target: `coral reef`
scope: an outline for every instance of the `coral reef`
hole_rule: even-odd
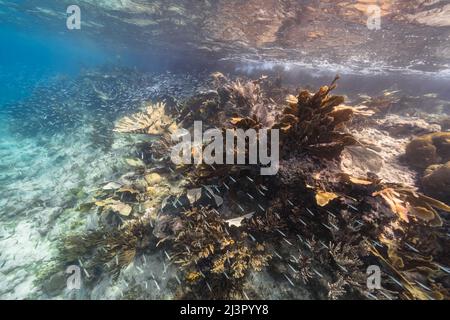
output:
[[[418,170],[421,176],[420,181],[421,186],[425,193],[429,195],[450,204],[450,195],[448,186],[450,185],[449,165],[450,155],[450,134],[447,132],[436,132],[430,134],[418,137],[411,141],[406,148],[405,158],[409,165]]]
[[[345,123],[351,120],[355,114],[370,115],[373,113],[364,110],[343,105],[345,97],[329,95],[336,86],[336,82],[340,78],[336,77],[333,81],[330,86],[321,87],[316,93],[311,93],[306,90],[300,92],[298,97],[290,96],[288,100],[289,107],[285,108],[278,122],[273,128],[280,128],[284,134],[282,138],[282,147],[286,150],[292,150],[299,149],[313,153],[318,153],[327,154],[334,157],[339,155],[345,146],[356,144],[358,143],[351,134],[344,132],[343,128]]]
[[[374,159],[370,150],[376,147],[351,132],[352,120],[367,119],[376,112],[368,107],[353,107],[345,105],[344,97],[330,94],[337,86],[338,77],[328,86],[323,86],[316,93],[301,89],[296,96],[288,95],[289,90],[264,76],[255,81],[242,79],[231,80],[216,72],[211,85],[213,90],[196,95],[175,106],[176,112],[170,113],[161,103],[135,115],[119,120],[116,126],[117,134],[150,134],[156,141],[141,144],[141,157],[128,163],[134,170],[120,181],[107,184],[96,195],[94,206],[102,217],[102,228],[94,232],[67,238],[61,251],[64,261],[75,261],[82,256],[84,268],[94,282],[99,268],[118,275],[127,264],[133,264],[141,253],[151,251],[162,251],[169,263],[177,266],[183,277],[177,279],[176,298],[203,298],[222,299],[259,297],[249,283],[250,274],[265,270],[274,278],[285,282],[293,289],[300,287],[307,288],[318,299],[337,299],[346,297],[372,299],[448,299],[448,249],[447,219],[440,214],[450,211],[446,204],[422,194],[410,186],[384,181],[372,170],[352,172],[342,170],[341,161],[345,152],[361,159]],[[211,165],[197,164],[177,166],[169,161],[171,143],[167,134],[177,127],[192,132],[194,120],[203,120],[204,128],[235,129],[280,129],[281,160],[279,174],[272,176],[259,176],[260,165]],[[408,154],[417,156],[417,148],[429,151],[430,157],[413,158],[412,162],[421,166],[446,156],[446,133],[437,133],[417,139],[408,149]],[[383,275],[388,279],[380,290],[371,291],[367,286],[366,269],[373,264],[383,266]]]
[[[440,165],[433,165],[427,168],[424,175],[421,180],[421,182],[424,192],[436,198],[449,203],[450,201],[450,162]]]
[[[149,105],[145,111],[146,112],[139,113],[131,117],[126,117],[120,120],[120,121],[116,126],[115,131],[122,133],[139,133],[151,135],[156,135],[161,134],[167,131],[172,132],[176,130],[174,120],[169,117],[165,114],[165,104],[159,103],[154,106]]]
[[[410,165],[419,169],[425,169],[429,166],[435,164],[444,163],[450,160],[450,133],[446,132],[437,132],[413,139],[406,149],[406,153],[405,155],[406,159]]]

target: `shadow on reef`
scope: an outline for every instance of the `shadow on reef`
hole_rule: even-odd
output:
[[[81,264],[91,285],[95,284],[105,272],[117,277],[143,253],[162,251],[167,263],[177,268],[173,299],[251,299],[264,297],[251,285],[250,276],[265,269],[273,280],[285,282],[293,291],[304,287],[317,299],[359,298],[368,299],[448,299],[449,263],[448,205],[418,192],[411,186],[384,181],[374,173],[351,174],[341,169],[342,152],[373,153],[374,146],[356,137],[349,128],[354,124],[363,123],[381,110],[370,106],[346,106],[344,97],[333,95],[338,79],[314,92],[301,90],[295,95],[279,81],[263,77],[256,80],[230,80],[222,74],[214,73],[210,89],[178,103],[149,105],[144,111],[117,121],[115,131],[121,135],[152,136],[154,140],[141,144],[141,157],[125,160],[133,170],[117,181],[103,185],[93,196],[95,200],[82,206],[79,210],[96,211],[100,222],[99,229],[69,236],[61,243],[60,264]],[[259,165],[175,165],[170,160],[170,152],[174,144],[170,138],[178,127],[192,132],[194,120],[202,120],[205,129],[280,129],[280,169],[278,175],[261,177]],[[380,265],[383,271],[383,289],[368,290],[366,269],[372,265]],[[424,138],[428,147],[433,138]]]

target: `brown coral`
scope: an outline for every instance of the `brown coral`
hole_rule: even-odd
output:
[[[321,154],[334,156],[339,155],[345,146],[357,143],[355,139],[350,134],[346,133],[341,130],[344,124],[352,119],[356,109],[342,105],[345,97],[330,95],[330,92],[336,88],[336,83],[339,78],[337,76],[330,86],[321,87],[315,94],[305,90],[300,92],[298,97],[289,96],[287,101],[290,105],[283,112],[274,127],[281,129],[283,133],[282,145],[285,150],[300,149]]]
[[[450,161],[445,164],[441,165],[435,165],[428,167],[421,181],[424,191],[428,194],[447,203],[450,203]]]
[[[405,157],[409,164],[414,167],[420,169],[425,169],[431,165],[435,164],[444,163],[450,160],[450,132],[438,132],[416,138],[410,142],[406,149]]]

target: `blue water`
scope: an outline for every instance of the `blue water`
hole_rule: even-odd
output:
[[[96,66],[111,61],[110,55],[91,42],[77,37],[71,37],[67,34],[62,36],[38,30],[32,33],[28,30],[23,30],[12,27],[0,26],[0,105],[9,102],[25,97],[31,92],[33,88],[46,79],[58,75],[74,76],[82,69]]]

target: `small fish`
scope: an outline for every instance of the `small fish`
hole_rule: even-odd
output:
[[[378,300],[378,298],[369,292],[366,293],[367,297],[368,297],[375,300]]]
[[[323,223],[322,224],[322,225],[331,231],[333,229],[331,227]]]
[[[359,94],[359,97],[366,100],[371,100],[372,98],[370,96],[363,94]]]
[[[171,258],[167,252],[167,251],[164,250],[164,252],[166,256],[169,261],[171,260]]]
[[[409,244],[407,243],[405,243],[406,246],[413,251],[417,253],[420,253],[418,250]]]
[[[287,275],[283,273],[284,276],[290,284],[291,286],[295,287],[294,283],[292,281]]]
[[[403,284],[396,279],[390,275],[387,276],[395,283],[402,288],[404,288]]]
[[[298,271],[289,264],[288,263],[288,267],[295,273],[296,273],[300,272]]]
[[[355,221],[358,225],[363,226],[364,224],[362,221],[358,220]]]
[[[161,292],[161,289],[158,283],[154,278],[153,280],[159,292],[160,290]]]
[[[318,242],[326,249],[328,249],[330,248],[321,241]]]
[[[379,247],[382,248],[383,248],[383,245],[382,245],[378,242],[374,240],[372,241],[374,245]]]
[[[277,251],[273,250],[274,254],[280,259],[283,259],[281,255],[279,255]]]
[[[317,269],[312,268],[313,272],[317,274],[315,275],[317,275],[321,278],[323,278],[323,275],[316,270]]]
[[[344,272],[348,272],[348,270],[344,267],[339,264],[337,264],[339,268],[341,268]]]
[[[335,215],[331,212],[327,210],[327,213],[333,217],[334,218],[336,218],[336,215]]]
[[[305,243],[308,248],[312,251],[312,246],[306,241]]]
[[[423,284],[418,281],[415,281],[416,285],[417,284],[424,289],[431,292],[432,290],[430,288]]]
[[[334,224],[330,222],[329,222],[332,227],[334,227],[338,232],[339,230],[339,228]]]
[[[384,91],[384,96],[390,96],[400,92],[401,91],[396,90],[398,91]]]
[[[439,265],[437,266],[443,271],[448,274],[450,274],[450,269],[446,267]]]
[[[393,299],[382,290],[378,291],[385,297],[389,300],[391,300]]]
[[[212,288],[211,287],[207,281],[205,281],[208,288],[210,292],[212,292]]]
[[[286,237],[286,233],[285,235],[282,231],[277,228],[275,230],[279,233],[284,237]]]
[[[428,300],[434,301],[435,299],[426,293],[424,294],[427,296]]]

